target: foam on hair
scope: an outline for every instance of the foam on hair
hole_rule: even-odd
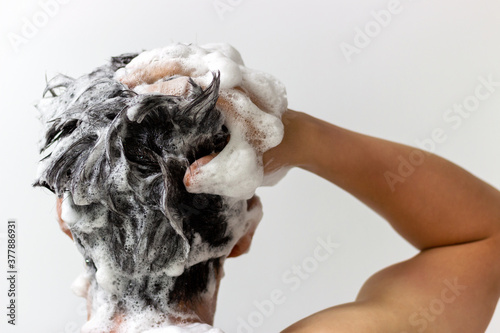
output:
[[[160,66],[174,68],[183,75],[188,75],[201,86],[208,86],[211,80],[212,72],[216,71],[220,72],[220,96],[224,103],[219,103],[220,107],[225,109],[226,117],[225,124],[232,136],[227,147],[209,163],[201,167],[196,175],[192,176],[188,191],[195,193],[208,193],[244,199],[250,199],[260,185],[273,185],[282,178],[283,174],[265,178],[263,172],[262,153],[278,145],[282,140],[284,132],[281,116],[287,107],[286,89],[283,84],[271,75],[246,67],[238,51],[228,44],[218,44],[214,43],[201,46],[194,45],[174,44],[166,47],[143,52],[123,68],[117,71],[115,78],[119,79],[130,76],[140,80],[140,75],[135,75],[146,67],[154,68]],[[149,81],[139,83],[134,89],[138,92],[143,91],[145,86],[159,82],[168,78],[160,76],[162,71],[158,69],[159,77],[148,77]]]
[[[224,44],[202,48],[177,44],[169,48],[138,54],[125,54],[111,59],[110,63],[76,79],[61,74],[50,81],[44,93],[45,98],[38,104],[45,133],[41,148],[42,157],[35,186],[44,186],[63,199],[62,214],[85,261],[86,269],[73,286],[75,293],[91,297],[92,313],[90,321],[82,328],[83,332],[108,332],[120,313],[123,332],[140,332],[156,328],[176,332],[169,324],[171,318],[196,322],[197,317],[179,309],[213,297],[218,274],[222,274],[223,262],[235,244],[263,214],[260,207],[247,210],[246,200],[262,182],[262,152],[279,143],[283,134],[280,116],[286,107],[282,85],[274,88],[269,76],[245,69],[236,50]],[[189,80],[190,88],[186,95],[178,96],[140,93],[140,87],[132,90],[118,80],[122,73],[142,63],[157,53],[191,61],[190,65],[198,70]],[[216,105],[220,94],[225,94],[227,100],[248,119],[253,117],[269,136],[257,149],[250,143],[252,136],[236,119],[228,120]],[[184,186],[183,177],[189,165],[199,158],[212,153],[220,153],[189,191]],[[232,88],[239,85],[269,104],[265,113]],[[185,330],[191,332],[206,332],[206,325],[186,323]],[[239,173],[232,172],[229,167],[238,169]]]

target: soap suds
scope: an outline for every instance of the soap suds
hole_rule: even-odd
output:
[[[228,44],[210,44],[203,46],[175,44],[165,48],[112,58],[111,63],[77,79],[61,75],[50,81],[46,90],[47,96],[38,105],[44,125],[45,138],[42,144],[43,158],[40,163],[36,185],[47,187],[62,199],[62,214],[85,261],[86,270],[72,286],[75,293],[91,299],[91,318],[82,328],[82,332],[106,332],[117,324],[117,316],[122,315],[120,332],[222,332],[203,324],[182,324],[179,329],[172,325],[172,318],[181,318],[185,323],[200,320],[194,313],[186,313],[180,302],[187,304],[196,299],[212,299],[216,292],[216,276],[223,276],[222,264],[238,240],[255,228],[262,216],[262,206],[247,207],[247,201],[266,180],[263,174],[262,153],[279,144],[283,136],[283,126],[279,118],[286,108],[286,94],[283,85],[269,75],[246,68],[238,52]],[[189,165],[199,158],[214,153],[218,154],[211,162],[202,166],[186,190],[183,177]],[[150,65],[156,70],[154,76],[141,74],[141,69]],[[166,95],[161,91],[151,92],[160,86],[176,94]],[[127,78],[137,80],[140,84],[125,85]]]
[[[145,331],[142,333],[224,333],[222,330],[212,327],[206,324],[196,323],[191,324],[180,327],[178,326],[169,326]]]
[[[218,71],[221,79],[218,106],[227,118],[225,123],[231,134],[231,139],[225,150],[209,163],[201,167],[198,173],[192,177],[188,190],[193,193],[208,193],[233,197],[246,200],[253,196],[257,187],[272,182],[264,179],[262,159],[262,153],[278,145],[283,138],[284,130],[280,119],[287,106],[286,91],[283,84],[268,74],[245,67],[238,51],[228,44],[210,44],[202,46],[175,44],[164,48],[143,52],[123,68],[117,71],[115,78],[129,83],[129,78],[134,78],[142,84],[135,87],[136,92],[141,93],[147,90],[146,85],[155,85],[174,76],[188,74],[197,83],[202,86],[207,86],[211,79],[212,73]],[[154,69],[155,75],[147,76],[141,73],[145,68]],[[129,109],[129,118],[135,118],[135,109]]]
[[[89,286],[90,286],[90,278],[87,273],[81,273],[73,282],[71,286],[71,289],[75,295],[85,298],[87,294]]]

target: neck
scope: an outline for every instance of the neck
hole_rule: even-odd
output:
[[[119,307],[116,302],[110,301],[115,297],[102,297],[102,289],[94,282],[94,288],[89,286],[87,297],[88,322],[82,327],[82,332],[95,332],[103,327],[104,321],[109,332],[118,333],[135,332],[163,326],[181,326],[193,323],[204,323],[212,326],[214,318],[220,281],[219,275],[217,277],[215,283],[212,287],[208,286],[206,291],[202,294],[194,301],[180,301],[173,305],[169,306],[167,311],[163,310],[161,311],[148,309],[140,312],[123,309],[117,310]],[[113,313],[111,321],[104,319],[109,318],[109,313]]]

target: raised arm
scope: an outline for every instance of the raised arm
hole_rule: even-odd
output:
[[[500,192],[449,161],[415,148],[351,132],[302,113],[290,111],[284,115],[285,135],[283,143],[264,155],[269,172],[284,165],[301,167],[318,175],[339,186],[379,213],[406,239],[422,251],[419,255],[407,261],[385,269],[371,277],[361,289],[356,302],[331,308],[307,318],[285,330],[284,332],[452,332],[484,332],[493,313],[500,294]]]
[[[284,145],[276,148],[265,155],[267,162],[278,154],[283,161],[278,163],[298,166],[312,172],[341,187],[383,216],[404,237],[420,250],[434,247],[464,243],[488,238],[500,230],[500,192],[456,165],[442,158],[415,148],[352,132],[314,118],[303,113],[288,111],[284,118],[288,130]]]

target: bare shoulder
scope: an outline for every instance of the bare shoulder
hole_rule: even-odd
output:
[[[378,272],[368,279],[361,289],[355,302],[333,307],[309,316],[286,329],[283,333],[308,332],[327,332],[352,333],[368,332],[401,333],[417,331],[429,333],[436,332],[465,332],[469,333],[484,332],[494,311],[500,295],[500,234],[480,241],[441,247],[425,250],[409,260],[393,265]]]
[[[305,318],[285,329],[282,333],[351,333],[358,332],[383,333],[392,332],[391,327],[395,320],[393,313],[385,311],[385,309],[374,302],[364,302],[356,301],[356,302],[339,305],[329,308]]]

